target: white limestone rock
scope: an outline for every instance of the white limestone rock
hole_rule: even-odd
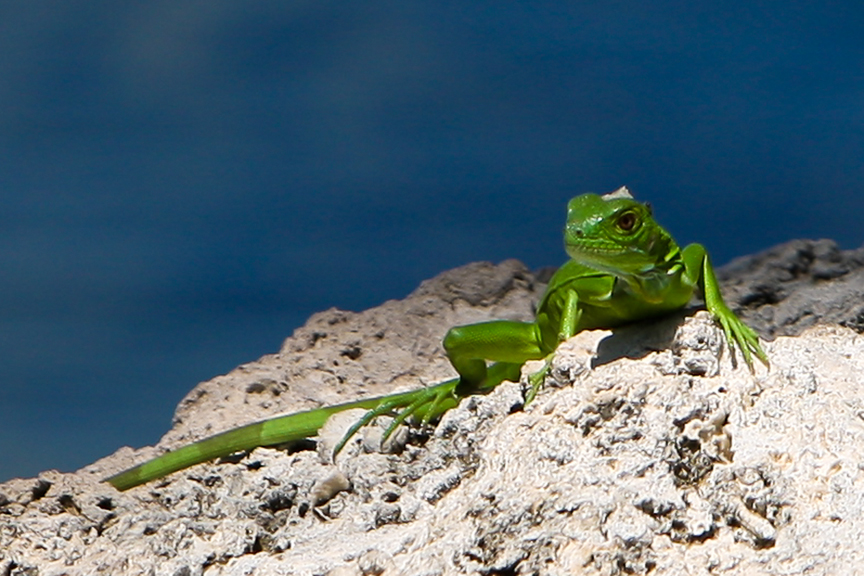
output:
[[[37,480],[0,484],[0,574],[154,574],[158,575],[313,574],[446,574],[503,572],[517,574],[847,574],[863,564],[864,496],[859,448],[864,442],[864,338],[847,329],[826,325],[766,345],[772,368],[734,366],[725,348],[714,345],[720,333],[705,313],[616,331],[585,332],[563,345],[554,362],[548,386],[528,408],[520,411],[521,385],[504,383],[489,395],[468,398],[446,415],[424,445],[415,430],[401,454],[357,452],[338,458],[336,466],[309,449],[294,453],[260,447],[244,458],[200,465],[122,494],[84,474],[46,473]],[[664,341],[673,334],[670,347],[648,352],[645,343]],[[316,499],[322,485],[335,480],[340,488]]]

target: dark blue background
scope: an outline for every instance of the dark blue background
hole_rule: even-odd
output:
[[[125,445],[153,444],[168,427],[174,406],[193,385],[276,349],[310,313],[333,306],[357,310],[407,295],[422,279],[470,261],[518,258],[535,268],[562,262],[561,235],[566,199],[584,191],[606,192],[626,183],[639,198],[651,200],[659,218],[682,243],[702,241],[718,263],[796,237],[831,237],[847,249],[862,245],[864,202],[864,5],[859,1],[644,2],[400,2],[162,1],[142,3],[10,0],[0,5],[0,438],[0,480],[49,468],[74,469]]]

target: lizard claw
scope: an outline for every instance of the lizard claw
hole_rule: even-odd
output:
[[[730,351],[733,351],[737,347],[741,352],[750,371],[754,372],[753,363],[754,354],[766,367],[770,367],[767,355],[760,346],[758,334],[754,330],[745,324],[736,316],[732,312],[727,310],[728,313],[717,314],[716,317],[723,328]]]
[[[529,375],[528,380],[530,388],[527,392],[525,400],[525,406],[531,403],[534,399],[545,381],[545,378],[551,366],[552,360],[554,357],[554,352],[545,358],[543,367],[539,370]]]
[[[349,429],[334,449],[333,454],[334,459],[357,432],[378,416],[393,415],[393,421],[389,424],[382,437],[381,442],[382,446],[403,422],[410,417],[419,418],[419,423],[425,427],[431,420],[447,411],[455,405],[457,401],[453,391],[460,379],[454,379],[433,386],[390,398],[384,396],[378,406],[370,410],[353,425]]]

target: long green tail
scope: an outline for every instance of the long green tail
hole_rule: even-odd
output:
[[[373,411],[385,406],[387,413],[411,407],[410,415],[426,423],[455,406],[456,400],[452,393],[459,379],[455,379],[443,382],[434,386],[397,394],[365,399],[296,413],[254,423],[226,431],[166,453],[158,457],[110,477],[105,480],[119,490],[124,491],[199,463],[257,447],[274,445],[314,437],[331,415],[351,409],[365,409]],[[354,427],[340,444],[340,449],[359,427]]]

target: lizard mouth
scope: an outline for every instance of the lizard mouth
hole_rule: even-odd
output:
[[[618,276],[624,273],[640,274],[654,269],[656,265],[655,261],[647,256],[645,251],[630,247],[622,246],[613,242],[598,242],[587,246],[583,244],[566,244],[565,249],[569,257],[575,261],[588,267]]]
[[[612,242],[594,242],[589,245],[582,243],[566,243],[565,248],[568,255],[572,258],[579,261],[586,260],[605,259],[612,255],[617,256],[624,253],[632,251]]]

